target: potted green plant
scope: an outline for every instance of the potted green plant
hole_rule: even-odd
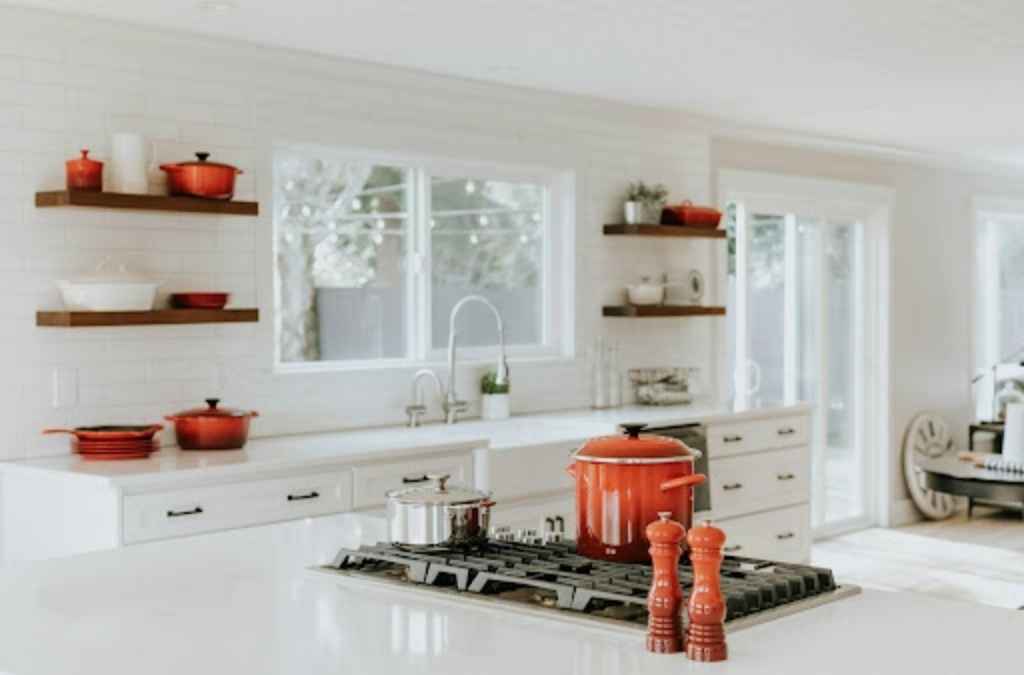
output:
[[[641,181],[637,181],[630,184],[628,188],[624,205],[624,216],[627,224],[637,224],[645,222],[657,224],[660,220],[660,214],[668,195],[668,189],[662,184],[657,184],[650,186]]]
[[[489,371],[481,378],[481,392],[482,396],[481,411],[481,417],[485,420],[496,420],[505,419],[510,416],[510,385],[507,379],[503,384],[497,384],[497,375],[495,371]]]

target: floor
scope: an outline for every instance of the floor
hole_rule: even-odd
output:
[[[1024,523],[1019,512],[977,507],[971,522],[962,513],[947,521],[921,523],[897,529],[870,529],[815,543],[812,554],[813,563],[833,568],[839,581],[888,590],[910,591],[1015,609],[1024,607]]]

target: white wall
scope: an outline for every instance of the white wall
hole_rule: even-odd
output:
[[[278,50],[158,32],[122,24],[0,7],[0,274],[6,293],[0,307],[0,428],[5,429],[0,459],[68,452],[66,438],[41,438],[38,431],[48,426],[150,421],[216,394],[227,404],[261,411],[254,433],[263,434],[395,423],[403,420],[410,374],[407,370],[289,375],[273,375],[270,168],[274,142],[304,142],[543,165],[576,172],[577,354],[602,330],[624,342],[624,365],[712,365],[712,319],[629,321],[600,319],[600,304],[617,300],[620,286],[644,273],[700,267],[708,276],[713,243],[631,241],[602,237],[601,224],[618,220],[622,189],[631,178],[665,182],[673,188],[672,197],[706,201],[710,198],[710,136],[677,114],[441,77]],[[238,197],[259,197],[262,215],[255,219],[77,209],[35,209],[33,192],[63,186],[63,162],[86,146],[105,159],[112,131],[137,130],[154,139],[159,161],[187,160],[197,149],[244,168]],[[53,280],[90,268],[110,253],[166,281],[164,292],[213,286],[233,291],[237,306],[257,304],[264,315],[259,325],[119,328],[76,330],[35,328],[34,311],[61,306]],[[588,404],[584,361],[571,362],[514,365],[514,407],[522,412]],[[477,369],[467,367],[459,378],[461,391],[474,391]]]
[[[900,161],[749,142],[717,140],[712,145],[713,169],[747,169],[880,185],[892,189],[892,208],[890,216],[891,280],[890,385],[890,464],[896,520],[914,514],[905,502],[906,494],[899,462],[903,432],[915,414],[928,409],[940,413],[951,423],[956,443],[964,444],[972,414],[970,380],[974,370],[971,355],[972,330],[973,216],[972,198],[981,195],[1024,196],[1024,171],[1017,176],[933,167]]]

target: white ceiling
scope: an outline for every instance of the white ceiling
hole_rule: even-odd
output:
[[[740,123],[914,150],[1024,162],[1024,133],[1018,129],[1024,116],[1024,2],[1009,0],[557,0],[235,0],[236,8],[223,14],[200,10],[200,0],[21,0],[21,4],[128,20],[135,22],[461,76],[698,112]]]

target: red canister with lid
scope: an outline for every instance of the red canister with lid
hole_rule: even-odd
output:
[[[68,190],[101,191],[102,187],[102,179],[103,163],[88,157],[89,149],[82,149],[80,157],[66,161],[66,184]]]

